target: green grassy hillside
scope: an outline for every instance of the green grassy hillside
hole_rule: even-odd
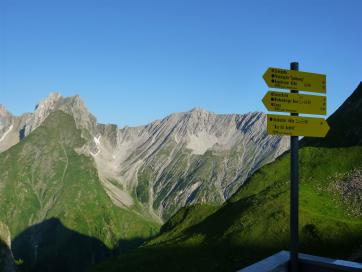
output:
[[[179,211],[167,224],[172,225],[166,231],[143,247],[128,255],[111,260],[98,267],[98,271],[167,271],[176,266],[176,271],[233,271],[282,249],[288,249],[289,237],[289,155],[287,154],[275,162],[260,169],[227,203],[217,210],[197,206],[185,210],[191,210],[188,219],[178,220],[185,211]],[[334,189],[336,184],[343,182],[348,173],[354,169],[362,169],[362,147],[328,149],[328,148],[306,148],[300,151],[301,166],[300,173],[300,223],[301,251],[330,257],[347,258],[352,255],[362,243],[362,217],[360,213],[351,213],[350,208],[353,198],[347,201]],[[200,221],[194,218],[196,213],[206,218]],[[180,222],[173,226],[172,221]]]
[[[4,222],[10,230],[13,243],[12,249],[16,258],[24,259],[26,266],[33,268],[43,265],[49,260],[43,256],[53,256],[62,255],[62,259],[52,258],[49,270],[56,271],[58,261],[67,261],[67,255],[72,260],[66,267],[67,271],[79,271],[110,254],[109,250],[121,243],[149,237],[158,231],[159,226],[145,216],[140,215],[135,211],[127,211],[114,205],[107,195],[99,181],[97,172],[92,159],[86,156],[78,154],[75,150],[83,145],[82,132],[76,128],[73,117],[62,112],[58,111],[51,114],[42,125],[21,142],[7,151],[0,154],[0,192],[2,196],[0,200],[0,221]],[[73,243],[71,249],[66,241],[72,238],[75,234],[82,237],[81,241],[96,239],[101,249],[98,254],[96,249],[79,244]],[[79,255],[82,260],[76,260],[77,252],[83,252]]]
[[[114,258],[96,267],[93,271],[234,271],[283,249],[288,249],[289,241],[289,214],[290,158],[288,153],[281,156],[274,162],[261,168],[220,208],[197,206],[180,210],[164,225],[162,233],[142,247],[125,255]],[[355,253],[362,244],[362,140],[362,107],[355,105],[361,105],[362,97],[362,84],[329,120],[331,130],[327,137],[321,140],[307,139],[302,140],[299,154],[300,178],[299,182],[300,194],[300,251],[328,257],[347,259],[353,255],[357,260],[362,261]],[[349,122],[349,117],[353,122]]]

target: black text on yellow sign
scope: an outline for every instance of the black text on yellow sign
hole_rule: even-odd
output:
[[[267,128],[268,134],[281,135],[298,136],[321,137],[325,137],[329,130],[329,126],[327,122],[322,118],[315,118],[295,116],[277,115],[271,114],[267,114]]]
[[[322,93],[326,93],[326,75],[304,72],[283,69],[277,68],[268,68],[263,77],[268,87],[273,88],[277,88],[284,89],[305,91]]]
[[[317,96],[301,94],[281,92],[269,91],[264,97],[262,101],[266,108],[270,111],[284,112],[313,114],[322,115],[326,114],[326,96]]]

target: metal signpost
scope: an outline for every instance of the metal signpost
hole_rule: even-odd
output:
[[[298,227],[298,205],[299,201],[298,184],[298,136],[325,137],[329,129],[328,123],[323,118],[299,117],[298,113],[317,114],[322,115],[326,115],[326,97],[298,94],[298,90],[321,93],[326,93],[326,75],[303,72],[299,72],[299,64],[293,61],[290,65],[290,70],[275,68],[268,68],[263,77],[269,88],[290,89],[290,93],[269,91],[263,98],[263,102],[267,109],[271,111],[289,112],[291,116],[270,114],[267,115],[267,130],[269,134],[289,135],[291,139],[290,151],[291,163],[290,211],[290,267],[292,272],[298,272],[298,250],[299,246]]]
[[[299,150],[298,136],[291,136],[290,146],[291,154],[290,152],[291,160],[291,176],[290,199],[290,253],[291,272],[297,272],[298,268],[298,256],[299,240],[298,233],[299,229],[298,227],[299,221],[298,206],[299,202],[298,183],[298,148]],[[299,71],[299,64],[293,61],[290,65],[291,70]],[[291,113],[290,116],[298,116],[298,113]],[[298,90],[291,90],[291,93],[298,93]]]

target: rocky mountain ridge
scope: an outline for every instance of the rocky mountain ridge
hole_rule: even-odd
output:
[[[189,112],[175,113],[144,126],[119,128],[115,125],[98,124],[95,117],[91,114],[79,96],[64,97],[57,93],[52,93],[37,105],[33,113],[27,113],[17,117],[11,114],[2,106],[0,110],[0,152],[5,151],[27,136],[44,122],[51,112],[60,110],[72,116],[78,129],[82,130],[82,137],[86,140],[86,144],[77,150],[78,153],[93,157],[102,184],[112,201],[119,206],[127,209],[139,204],[144,207],[146,212],[151,214],[157,219],[167,218],[184,205],[202,202],[222,203],[258,168],[274,159],[289,148],[287,138],[267,136],[265,129],[265,115],[257,112],[245,114],[215,114],[199,108],[195,108]]]
[[[92,131],[96,122],[95,117],[88,112],[88,110],[79,96],[77,96],[66,98],[62,97],[59,93],[50,93],[47,98],[36,105],[33,113],[25,113],[19,116],[12,115],[5,107],[6,106],[0,104],[0,153],[8,149],[30,134],[33,131],[42,124],[49,114],[56,110],[61,110],[72,115],[76,122],[78,128],[84,128]]]

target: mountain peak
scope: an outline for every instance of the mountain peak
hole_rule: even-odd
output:
[[[70,99],[75,107],[76,106],[77,106],[88,111],[86,105],[83,100],[79,95],[75,95],[75,96],[70,97]]]
[[[47,99],[60,99],[58,98],[62,97],[60,93],[55,91],[56,92],[50,92]]]
[[[89,114],[88,110],[84,102],[80,96],[78,95],[67,97],[63,97],[60,93],[56,92],[51,92],[48,96],[48,97],[38,103],[35,109],[37,113],[41,115],[45,113],[46,114],[52,111],[57,110],[62,110],[69,113],[79,112],[83,112],[85,114]]]
[[[57,110],[60,110],[73,116],[76,122],[78,128],[81,127],[85,127],[89,128],[95,126],[95,118],[89,113],[87,108],[82,100],[79,95],[74,96],[70,97],[63,97],[60,93],[56,92],[51,92],[48,97],[43,100],[36,105],[35,110],[31,115],[26,121],[25,130],[25,136],[38,127],[49,115],[51,113]]]
[[[203,108],[199,107],[195,107],[189,111],[191,114],[205,114],[210,113],[210,112]]]
[[[199,107],[195,107],[190,111],[186,113],[186,116],[188,116],[193,120],[202,120],[206,118],[206,119],[210,117],[210,115],[214,115],[213,114],[205,109]]]
[[[36,110],[44,108],[49,108],[49,107],[53,108],[56,103],[63,98],[58,92],[51,92],[46,99],[45,99],[41,101],[36,105],[35,110]]]
[[[2,118],[9,115],[11,113],[9,113],[4,105],[0,104],[0,118]]]
[[[0,104],[0,129],[10,123],[11,123],[11,119],[13,118],[12,114],[8,111],[4,105]]]

